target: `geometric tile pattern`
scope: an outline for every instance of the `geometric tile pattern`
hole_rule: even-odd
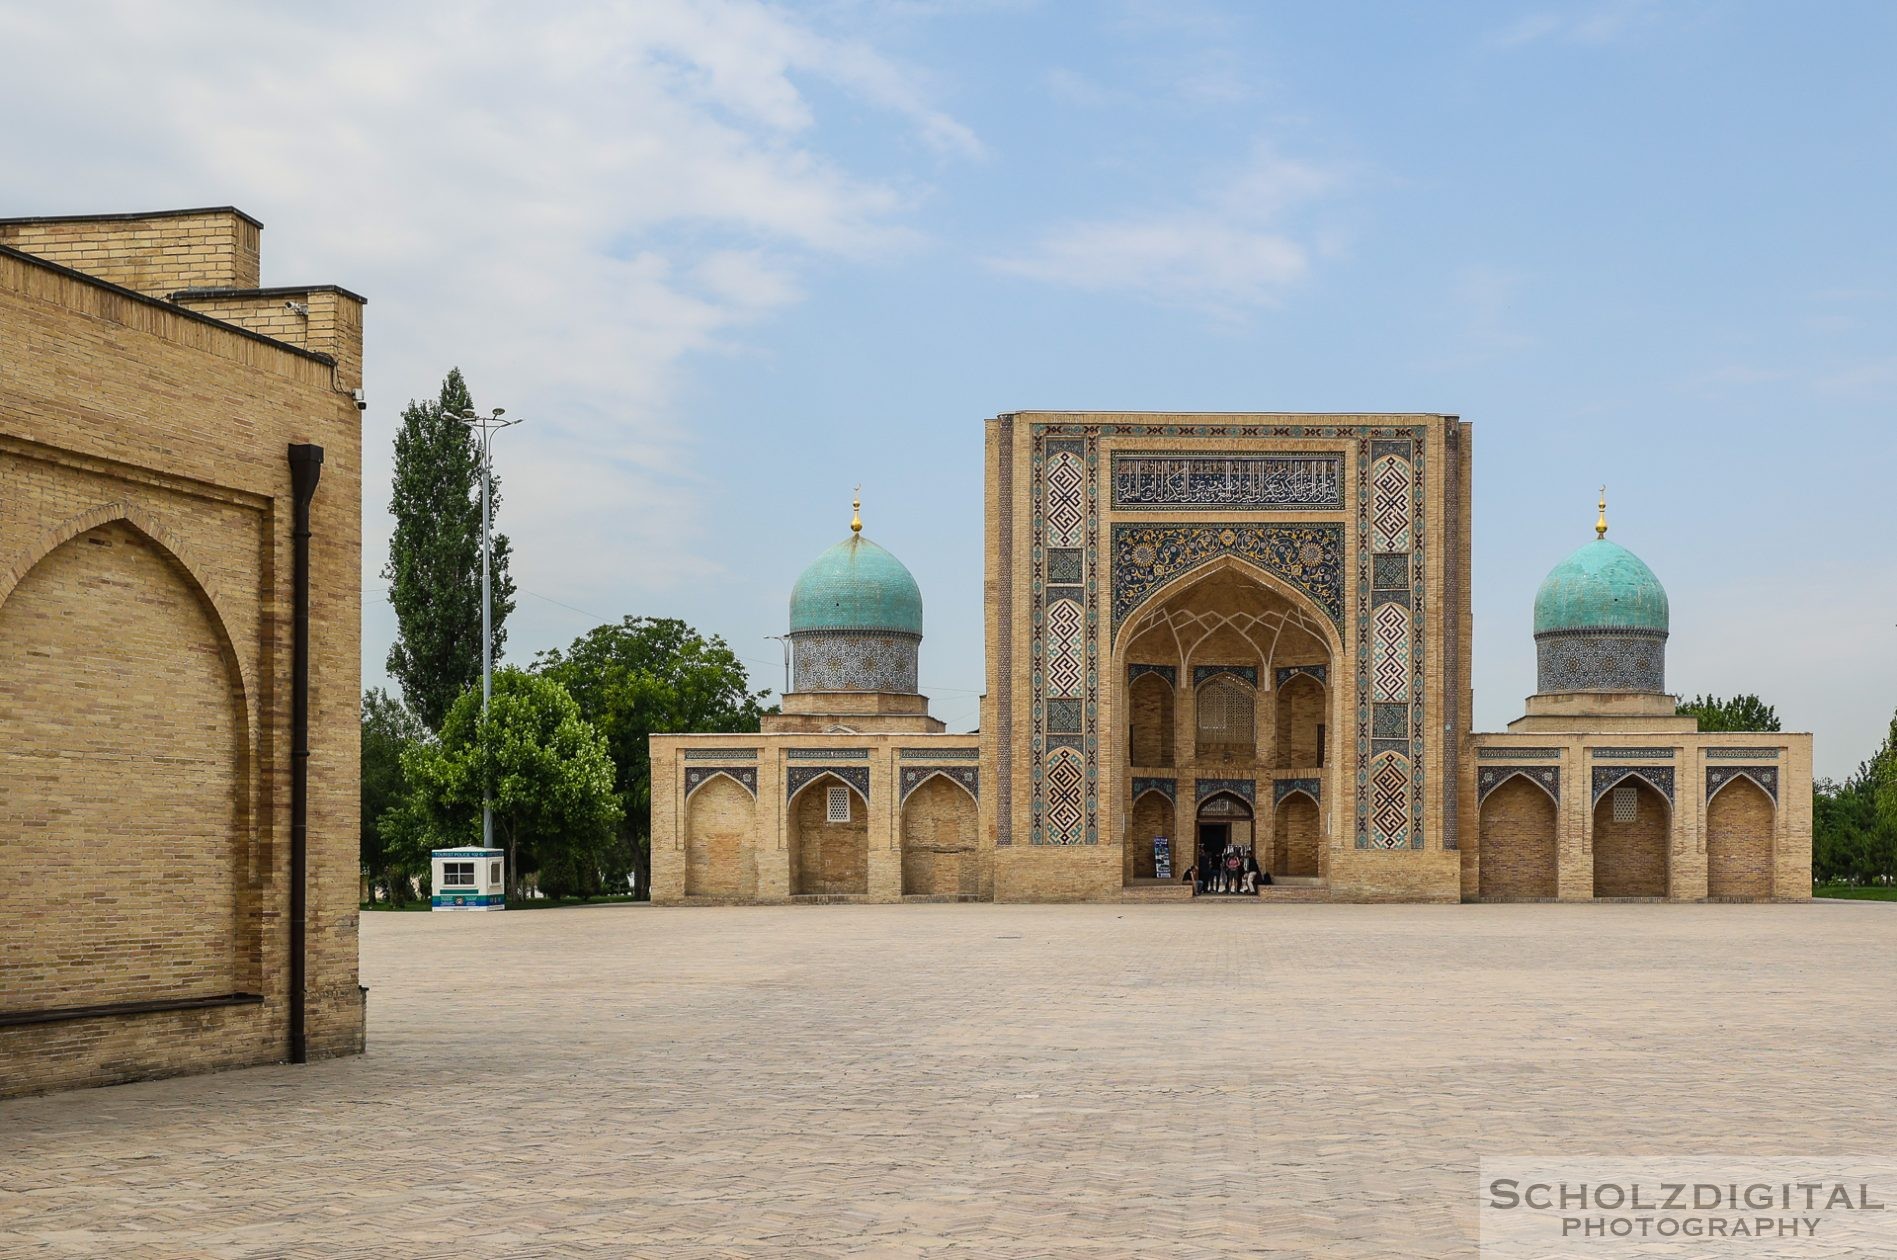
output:
[[[1408,700],[1410,677],[1409,658],[1411,622],[1409,608],[1400,602],[1391,601],[1378,606],[1373,616],[1375,640],[1373,652],[1373,696],[1376,701],[1404,703]]]
[[[1046,468],[1046,487],[1045,508],[1047,546],[1058,548],[1079,548],[1083,542],[1084,510],[1083,495],[1084,467],[1081,457],[1070,450],[1062,450],[1048,458]]]
[[[1537,655],[1537,692],[1544,694],[1583,692],[1621,692],[1664,693],[1666,632],[1629,629],[1546,632],[1535,636]]]
[[[1343,527],[1336,524],[1167,523],[1161,524],[1115,524],[1112,533],[1112,623],[1116,634],[1128,615],[1159,590],[1185,577],[1207,562],[1228,555],[1247,560],[1307,596],[1335,622],[1341,621],[1344,600]]]
[[[1096,564],[1098,545],[1098,443],[1092,426],[1035,426],[1036,443],[1031,469],[1031,623],[1030,843],[1095,843],[1097,839],[1097,735],[1094,728],[1098,702]],[[1044,436],[1053,428],[1071,429],[1075,436]],[[1078,755],[1055,760],[1056,744]],[[1059,586],[1049,581],[1055,571],[1061,576]]]
[[[980,761],[981,752],[980,748],[948,748],[940,749],[918,748],[906,748],[898,751],[900,760],[946,761]]]
[[[1401,849],[1409,846],[1411,817],[1409,800],[1411,780],[1409,758],[1394,752],[1387,752],[1373,759],[1370,777],[1370,847],[1385,849]]]
[[[1558,804],[1560,800],[1560,766],[1524,766],[1508,765],[1498,767],[1484,766],[1477,773],[1478,805],[1493,791],[1509,779],[1519,776],[1529,780],[1542,789]]]
[[[1477,752],[1478,760],[1512,759],[1552,760],[1562,755],[1563,749],[1556,747],[1501,746],[1480,748]]]
[[[1673,767],[1645,767],[1595,766],[1592,770],[1592,794],[1591,805],[1596,805],[1611,788],[1630,778],[1641,779],[1663,795],[1671,806],[1675,800],[1675,775]]]
[[[812,749],[795,748],[786,750],[786,761],[844,761],[867,760],[869,756],[869,748],[839,749]]]
[[[1132,797],[1136,800],[1148,792],[1157,792],[1169,800],[1176,800],[1176,779],[1169,777],[1142,777],[1132,778]]]
[[[1284,666],[1276,668],[1275,675],[1276,686],[1281,689],[1293,678],[1301,675],[1310,677],[1321,684],[1327,683],[1328,667],[1325,663],[1316,664]]]
[[[1251,687],[1257,687],[1257,670],[1254,666],[1209,664],[1194,666],[1192,677],[1193,686],[1197,688],[1214,676],[1227,675]]]
[[[685,761],[732,761],[755,760],[758,752],[757,748],[732,748],[730,749],[712,749],[686,750],[683,755]]]
[[[909,695],[917,693],[919,636],[905,634],[845,631],[803,631],[791,635],[793,689],[800,692],[884,692]]]
[[[1047,611],[1045,640],[1047,693],[1050,697],[1079,698],[1084,692],[1084,615],[1080,603],[1073,600],[1060,600],[1050,605]]]
[[[1399,553],[1409,551],[1413,534],[1412,509],[1412,479],[1410,462],[1392,454],[1377,461],[1372,473],[1372,508],[1373,548],[1377,553]]]
[[[1044,793],[1046,805],[1045,842],[1052,844],[1079,844],[1085,841],[1085,803],[1086,771],[1078,752],[1070,748],[1058,748],[1051,751],[1045,761]]]
[[[1274,806],[1284,801],[1289,794],[1301,793],[1307,796],[1314,802],[1321,803],[1322,779],[1306,777],[1289,777],[1274,780]]]
[[[1705,800],[1708,804],[1719,790],[1735,779],[1743,777],[1752,781],[1769,795],[1774,802],[1778,802],[1778,768],[1774,766],[1723,765],[1706,767],[1706,779]]]
[[[1127,680],[1129,685],[1138,678],[1149,674],[1161,677],[1170,685],[1176,685],[1177,677],[1176,668],[1171,665],[1144,663],[1129,663]]]
[[[1330,452],[1208,456],[1202,453],[1138,451],[1113,454],[1111,462],[1112,503],[1118,509],[1168,509],[1206,507],[1240,509],[1336,509],[1342,507],[1342,457]]]
[[[1201,778],[1196,781],[1195,790],[1195,801],[1202,804],[1209,796],[1220,793],[1229,793],[1240,797],[1249,803],[1255,804],[1255,781],[1251,779],[1229,778]]]
[[[685,771],[685,794],[688,798],[695,790],[711,778],[720,775],[726,776],[746,789],[754,798],[757,794],[758,786],[757,779],[758,769],[755,764],[732,766],[711,766],[689,765]]]
[[[854,789],[867,805],[869,801],[870,787],[870,771],[868,766],[794,766],[786,768],[786,801],[795,797],[799,791],[814,780],[827,776],[833,776]]]
[[[996,847],[1013,846],[1014,803],[1014,747],[1013,692],[1017,667],[1014,649],[1014,537],[1015,515],[1014,486],[1014,419],[1010,414],[995,418],[998,431],[996,487],[999,539],[994,617],[998,641],[994,670],[997,713],[1006,715],[995,732],[995,769],[997,793],[1001,804],[995,813]]]
[[[1590,750],[1592,757],[1598,760],[1674,760],[1678,750],[1668,747],[1595,747]]]
[[[1712,759],[1743,760],[1777,760],[1781,754],[1778,748],[1761,747],[1753,748],[1740,747],[1734,748],[1710,747],[1703,750],[1705,758]]]
[[[948,779],[958,784],[976,800],[980,800],[979,775],[979,766],[901,766],[899,773],[899,801],[905,801],[911,793],[929,779],[938,776]]]

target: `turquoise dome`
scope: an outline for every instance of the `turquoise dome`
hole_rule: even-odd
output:
[[[1536,635],[1592,629],[1625,629],[1664,633],[1669,630],[1669,607],[1666,592],[1649,567],[1625,547],[1599,537],[1574,551],[1547,575],[1537,593],[1534,606],[1534,631]]]
[[[923,631],[922,602],[919,587],[908,569],[888,551],[858,533],[822,553],[798,578],[790,598],[790,632],[849,630],[889,632],[921,636]]]

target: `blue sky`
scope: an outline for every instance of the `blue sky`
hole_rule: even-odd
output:
[[[922,674],[939,715],[965,730],[981,687],[981,419],[1020,408],[1451,411],[1476,424],[1476,722],[1487,730],[1515,717],[1534,682],[1529,604],[1545,570],[1590,534],[1596,485],[1609,483],[1614,537],[1646,558],[1673,597],[1670,685],[1682,692],[1758,690],[1795,729],[1815,730],[1820,773],[1842,774],[1871,751],[1897,705],[1897,586],[1888,544],[1897,364],[1895,9],[1885,5],[704,4],[651,0],[530,15],[520,6],[185,7],[159,16],[134,5],[0,6],[0,41],[15,50],[0,107],[37,121],[0,137],[14,214],[236,203],[265,220],[265,283],[340,281],[370,296],[364,675],[377,682],[393,622],[381,597],[388,445],[400,407],[458,362],[481,402],[530,417],[499,449],[522,596],[509,641],[516,660],[623,613],[675,614],[727,638],[774,686],[787,590],[803,563],[846,532],[851,486],[863,482],[868,531],[911,565],[928,602]]]

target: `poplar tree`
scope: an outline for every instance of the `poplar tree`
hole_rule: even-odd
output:
[[[390,582],[390,600],[398,619],[398,634],[386,660],[389,674],[400,686],[407,704],[433,731],[439,731],[454,700],[478,682],[481,671],[481,549],[480,460],[477,438],[458,417],[474,405],[458,367],[447,374],[436,401],[409,403],[396,436],[391,506],[395,527],[383,576]],[[514,586],[508,571],[510,548],[507,536],[495,533],[491,566],[493,647],[498,662],[505,639],[505,620],[514,606]],[[501,502],[495,478],[494,516]]]

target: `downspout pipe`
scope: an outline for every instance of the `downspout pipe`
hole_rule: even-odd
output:
[[[289,940],[289,1061],[300,1064],[307,1061],[306,1014],[307,824],[308,811],[311,505],[320,477],[325,451],[315,444],[290,444],[288,454],[294,496],[293,555],[293,640],[292,649]]]

